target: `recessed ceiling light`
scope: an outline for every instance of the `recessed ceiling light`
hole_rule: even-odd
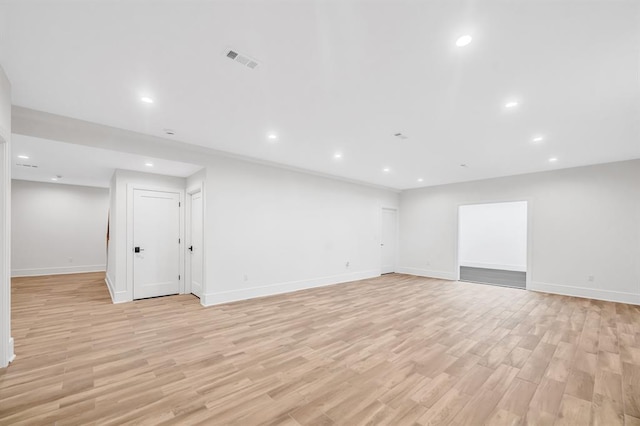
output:
[[[340,152],[334,154],[334,158],[339,159],[343,158],[342,157],[342,153],[338,153]]]
[[[149,162],[147,162],[146,161],[145,166],[149,167],[153,167],[153,163]]]
[[[517,101],[509,101],[504,105],[506,109],[507,108],[513,108],[519,105]]]
[[[386,173],[390,172],[390,168],[386,167],[381,170]]]
[[[555,157],[552,157],[547,161],[552,162],[556,162],[559,160]]]
[[[418,177],[417,182],[423,182],[424,179],[423,178],[419,178]]]
[[[276,134],[272,133],[271,133],[267,135],[267,139],[273,141],[277,140],[277,138],[278,138]]]
[[[54,177],[50,179],[53,181],[57,181],[59,179],[55,177]]]
[[[542,136],[535,136],[532,140],[533,142],[538,143],[542,141],[543,141],[544,137]]]
[[[467,46],[467,45],[471,43],[472,39],[473,38],[469,35],[463,35],[456,40],[456,46],[461,47]]]
[[[18,155],[17,157],[21,159],[29,159],[29,156],[25,155]]]
[[[151,104],[155,101],[151,98],[146,96],[144,96],[140,98],[141,101],[145,103]]]

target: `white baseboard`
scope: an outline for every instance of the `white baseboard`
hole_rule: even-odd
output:
[[[337,284],[364,279],[372,278],[380,276],[380,269],[336,275],[305,280],[294,281],[228,291],[203,294],[201,300],[202,306],[212,306],[232,302],[275,295]]]
[[[407,267],[398,267],[396,272],[400,273],[418,276],[424,277],[441,279],[454,281],[457,280],[457,274],[445,271],[428,270],[419,268]]]
[[[123,303],[126,302],[131,301],[128,296],[128,292],[124,291],[116,292],[114,289],[114,284],[107,273],[105,277],[105,282],[109,291],[112,301],[115,304]]]
[[[14,361],[16,357],[14,349],[14,339],[12,336],[9,340],[8,350],[9,358],[9,363],[13,362]]]
[[[111,298],[113,303],[115,303],[114,295],[113,284],[108,274],[106,274],[105,277],[105,283],[107,286]]]
[[[479,268],[490,269],[502,270],[511,271],[526,272],[526,266],[520,265],[499,264],[478,262],[473,262],[461,261],[460,266]]]
[[[104,281],[106,285],[107,283],[107,289],[109,290],[109,294],[111,294],[111,299],[113,299],[113,281],[111,281],[111,278],[108,273],[104,275]]]
[[[631,293],[581,287],[546,283],[531,281],[528,290],[570,296],[593,299],[607,301],[631,304],[640,305],[640,293]]]
[[[134,300],[128,295],[130,294],[126,291],[122,291],[118,292],[115,292],[112,298],[113,303],[116,304],[128,302],[130,302]]]
[[[106,269],[106,265],[83,265],[81,266],[59,267],[23,269],[12,270],[12,277],[19,277],[40,276],[49,275],[70,274],[94,272],[104,272]]]

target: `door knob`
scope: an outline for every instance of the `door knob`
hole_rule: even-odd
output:
[[[189,250],[192,252],[193,252],[193,246],[189,246],[188,249]]]
[[[137,246],[138,247],[134,247],[134,251],[135,253],[139,253],[145,250],[143,249],[142,248]]]

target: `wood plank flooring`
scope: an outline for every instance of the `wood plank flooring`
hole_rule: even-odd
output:
[[[183,295],[112,305],[101,273],[13,279],[13,331],[18,359],[0,374],[0,425],[76,424],[341,425],[379,424],[388,425],[640,425],[640,307],[530,292],[521,290],[396,275],[208,308],[201,307],[195,296]]]

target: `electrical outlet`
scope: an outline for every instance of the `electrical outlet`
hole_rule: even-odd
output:
[[[351,262],[347,261],[345,266],[347,267],[345,268],[349,268],[350,264],[350,263]]]
[[[68,260],[69,263],[73,263],[73,258],[71,257],[69,257]]]
[[[588,281],[590,282],[594,282],[595,279],[593,275],[589,275],[591,276],[588,276]]]
[[[248,281],[248,275],[245,274],[244,277],[244,281]]]

